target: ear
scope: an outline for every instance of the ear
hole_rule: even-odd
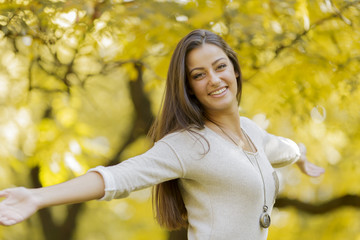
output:
[[[240,76],[239,72],[235,72],[236,79],[237,78]]]

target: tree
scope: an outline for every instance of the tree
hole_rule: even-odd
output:
[[[160,104],[165,77],[171,53],[179,39],[194,28],[206,28],[221,34],[238,53],[244,77],[244,91],[240,113],[252,118],[269,131],[306,143],[311,160],[327,168],[327,174],[319,180],[307,180],[292,168],[280,171],[284,184],[283,191],[273,214],[274,224],[269,237],[277,239],[280,234],[297,232],[296,236],[286,236],[286,239],[305,238],[309,234],[327,237],[331,239],[355,238],[358,227],[355,220],[359,210],[349,213],[343,206],[358,208],[358,179],[360,167],[356,162],[359,152],[359,66],[359,15],[360,1],[256,1],[137,1],[69,1],[65,2],[29,1],[7,2],[1,6],[0,27],[1,66],[0,75],[0,109],[4,118],[0,121],[1,157],[9,161],[1,161],[0,167],[7,177],[2,188],[14,183],[31,187],[53,184],[81,174],[92,166],[115,164],[147,149],[150,145],[145,136]],[[30,226],[42,226],[44,239],[81,239],[85,231],[84,218],[90,216],[91,203],[43,210],[38,215],[40,221],[32,220],[17,235],[31,231],[40,238],[42,233],[32,230]],[[145,231],[165,239],[165,233],[158,228],[140,222],[137,216],[120,221],[139,235],[131,234],[125,227],[116,230],[110,222],[116,218],[116,214],[103,220],[113,235],[121,234],[126,239],[146,239],[150,235],[140,236]],[[333,226],[346,218],[349,222],[346,230],[331,230]],[[115,206],[116,209],[144,206],[131,199],[125,201],[128,205]],[[6,230],[16,240],[16,233],[0,228],[0,237],[6,237]],[[97,233],[96,239],[113,239],[105,233]],[[322,209],[320,217],[311,217],[318,209]],[[180,239],[175,232],[170,235],[169,239]],[[297,210],[282,210],[286,206],[291,206]],[[325,231],[319,231],[320,220]],[[98,203],[103,210],[110,208]],[[301,227],[308,229],[304,234]],[[94,223],[86,223],[95,228]],[[293,231],[283,231],[284,227]]]

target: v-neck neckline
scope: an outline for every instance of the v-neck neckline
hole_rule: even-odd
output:
[[[204,127],[210,132],[218,138],[224,141],[225,141],[233,147],[237,149],[239,149],[243,151],[245,153],[243,154],[258,155],[258,150],[255,144],[251,138],[250,137],[246,130],[242,127],[241,122],[240,124],[241,129],[243,132],[243,134],[246,134],[248,141],[249,144],[253,145],[254,149],[255,147],[255,152],[244,150],[243,147],[241,147],[232,142],[226,138],[222,136],[218,133],[209,127],[205,124]]]

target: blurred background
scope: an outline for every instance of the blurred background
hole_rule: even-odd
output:
[[[1,0],[0,8],[0,189],[17,186],[36,187],[52,185],[83,174],[90,168],[99,165],[112,165],[145,151],[152,145],[146,134],[160,106],[170,57],[178,41],[191,30],[199,28],[209,29],[221,35],[238,53],[244,81],[244,86],[240,114],[256,121],[261,127],[274,134],[288,137],[307,146],[309,160],[325,168],[326,174],[314,180],[303,175],[293,165],[279,170],[281,189],[272,217],[269,239],[360,240],[360,5],[360,0],[242,0],[139,0],[69,1],[63,0],[41,1],[19,0],[13,1]],[[25,222],[12,227],[0,227],[0,240],[148,240],[185,240],[184,232],[168,232],[157,225],[153,218],[151,207],[150,188],[132,194],[128,199],[105,202],[94,201],[82,204],[44,209]]]

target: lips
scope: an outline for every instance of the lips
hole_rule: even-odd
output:
[[[212,96],[216,95],[220,95],[221,94],[227,90],[227,87],[223,87],[221,88],[220,88],[216,90],[209,93],[208,95]]]

